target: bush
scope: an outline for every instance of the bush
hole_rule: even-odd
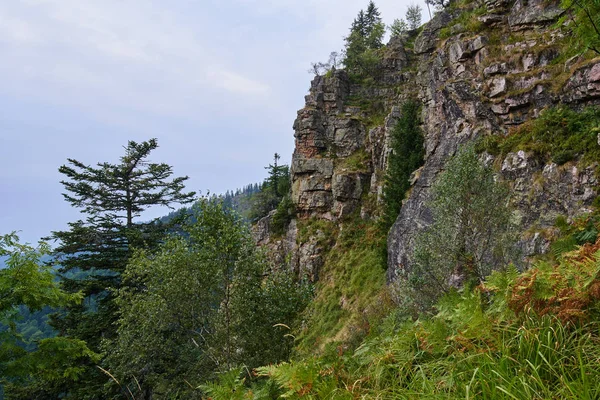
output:
[[[428,203],[433,219],[433,224],[416,237],[412,263],[406,270],[400,271],[399,284],[406,293],[407,305],[414,308],[415,313],[429,311],[441,295],[466,284],[481,284],[492,271],[500,268],[517,259],[515,252],[516,230],[512,220],[512,213],[509,207],[509,194],[505,185],[495,181],[493,171],[481,163],[472,147],[466,147],[450,160],[431,188],[431,199]]]

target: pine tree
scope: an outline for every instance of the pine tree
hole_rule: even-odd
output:
[[[252,204],[250,214],[250,220],[255,221],[263,217],[276,208],[284,197],[289,193],[290,187],[290,174],[288,165],[279,165],[280,154],[275,153],[273,163],[264,168],[267,169],[269,174],[261,186],[259,192],[252,196]]]
[[[406,20],[411,30],[415,30],[419,28],[421,24],[421,16],[422,8],[417,4],[412,4],[408,6],[406,14]]]
[[[121,285],[121,273],[124,269],[135,248],[151,248],[160,243],[166,232],[177,223],[177,218],[165,224],[158,221],[136,222],[144,211],[154,206],[170,206],[177,203],[184,204],[193,201],[195,192],[184,193],[184,183],[188,177],[172,178],[172,167],[163,163],[154,163],[147,161],[149,154],[159,146],[155,138],[141,143],[129,142],[118,164],[100,163],[93,167],[73,159],[68,159],[68,163],[58,169],[66,178],[62,183],[66,191],[63,195],[68,202],[86,215],[86,219],[70,223],[70,230],[53,232],[51,238],[59,242],[54,253],[61,266],[60,273],[83,272],[84,278],[62,280],[63,289],[69,292],[82,291],[87,299],[87,304],[68,308],[67,312],[54,316],[52,323],[61,335],[72,336],[86,341],[93,350],[98,351],[101,339],[115,335],[114,321],[117,317],[112,293]]]

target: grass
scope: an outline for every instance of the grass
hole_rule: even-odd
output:
[[[369,164],[371,157],[363,147],[349,156],[341,160],[338,167],[342,169],[346,172],[352,173],[367,172],[369,169]]]
[[[298,337],[297,346],[298,354],[310,354],[323,352],[332,342],[349,348],[368,332],[373,321],[380,317],[386,303],[385,272],[385,255],[382,251],[383,246],[377,229],[372,222],[366,222],[355,216],[353,218],[342,223],[334,246],[327,256],[316,287],[316,296],[307,313],[305,327]]]
[[[538,118],[525,123],[507,137],[495,136],[497,135],[483,137],[476,147],[478,151],[486,151],[493,155],[505,156],[510,152],[521,150],[534,153],[540,159],[544,161],[551,161],[561,165],[569,161],[580,159],[587,165],[600,160],[600,147],[597,142],[600,131],[600,108],[592,106],[579,111],[564,107],[558,107],[545,110]]]
[[[452,36],[453,27],[460,24],[468,34],[475,34],[484,31],[485,25],[477,18],[487,12],[485,5],[475,8],[465,9],[457,18],[452,21],[450,25],[441,29],[439,35],[440,39],[446,39]],[[471,7],[467,3],[464,7]]]
[[[379,325],[372,327],[370,333],[356,349],[349,351],[329,346],[320,356],[309,356],[292,362],[259,368],[255,371],[266,387],[278,386],[279,391],[271,397],[258,397],[250,390],[245,391],[246,399],[272,398],[305,399],[571,399],[596,399],[600,397],[600,307],[600,241],[564,255],[554,264],[540,262],[526,272],[520,273],[513,268],[494,273],[484,285],[449,294],[438,303],[436,315],[413,320],[402,318],[402,313],[392,313]]]

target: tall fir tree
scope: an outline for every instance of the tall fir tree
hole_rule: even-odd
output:
[[[404,197],[410,186],[409,178],[414,171],[423,165],[424,149],[424,140],[423,133],[420,127],[420,104],[413,100],[408,100],[401,106],[401,115],[392,132],[391,139],[391,151],[389,155],[383,191],[384,211],[381,222],[385,230],[389,229],[398,216]]]
[[[59,271],[63,274],[70,272],[83,272],[84,278],[62,280],[63,289],[69,292],[82,292],[87,298],[86,304],[70,307],[66,311],[53,317],[52,324],[61,335],[74,337],[86,341],[92,350],[99,351],[100,339],[115,336],[116,307],[113,300],[114,292],[121,284],[121,274],[135,248],[154,248],[161,242],[165,235],[177,222],[176,218],[165,224],[157,220],[146,222],[136,221],[146,209],[156,206],[168,206],[189,203],[194,200],[195,192],[184,192],[184,183],[189,177],[172,178],[173,172],[172,167],[164,163],[152,163],[147,160],[151,152],[158,147],[156,138],[139,143],[130,141],[125,148],[125,154],[116,165],[106,162],[90,166],[74,159],[68,159],[68,163],[58,169],[67,178],[61,182],[66,191],[63,195],[66,201],[83,213],[87,218],[69,224],[70,230],[53,232],[51,238],[59,242],[54,254],[61,267]],[[88,383],[88,391],[93,383]]]
[[[385,26],[382,21],[379,11],[374,2],[370,1],[367,8],[367,11],[361,10],[351,25],[350,33],[345,39],[346,43],[345,46],[343,63],[349,71],[360,76],[376,73],[375,68],[379,59],[378,55],[376,51],[383,46],[382,40],[385,33]]]

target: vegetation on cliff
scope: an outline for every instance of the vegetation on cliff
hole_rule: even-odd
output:
[[[429,317],[422,317],[415,321],[392,314],[372,331],[359,347],[351,352],[333,348],[325,355],[257,369],[257,374],[265,380],[271,391],[273,382],[278,386],[278,396],[293,399],[345,399],[368,398],[393,399],[403,398],[490,399],[526,399],[537,398],[594,399],[600,395],[600,382],[595,378],[599,375],[600,341],[597,328],[600,294],[600,242],[562,256],[556,264],[540,262],[524,273],[519,273],[513,268],[492,274],[482,285],[447,294],[436,303],[437,314]],[[233,398],[246,399],[267,398],[256,395],[261,391],[244,389],[242,381],[222,378],[219,392],[210,391],[213,400]]]
[[[420,105],[416,100],[408,100],[401,106],[401,115],[394,128],[391,135],[391,149],[388,160],[383,191],[384,212],[380,220],[384,230],[389,229],[399,214],[405,196],[411,185],[410,177],[424,163],[424,136],[421,128]]]
[[[526,123],[512,119],[515,108],[499,117],[490,110],[504,107],[503,99],[490,101],[486,110],[470,93],[456,64],[442,65],[435,73],[453,74],[439,91],[410,88],[405,79],[416,75],[415,68],[402,69],[415,53],[403,47],[391,58],[382,43],[385,27],[372,0],[353,22],[342,62],[352,77],[341,71],[315,79],[314,87],[329,85],[329,92],[306,96],[310,113],[303,113],[309,144],[292,171],[275,156],[265,183],[247,188],[246,216],[239,215],[214,198],[199,200],[197,205],[162,222],[136,223],[133,219],[148,206],[190,202],[193,194],[184,192],[185,177],[170,180],[171,166],[145,161],[157,142],[129,143],[121,163],[91,167],[72,159],[62,170],[67,200],[89,218],[70,224],[70,231],[55,232],[63,271],[87,272],[58,283],[40,258],[49,248],[21,246],[14,235],[0,237],[0,256],[8,257],[7,268],[0,271],[0,371],[9,398],[34,398],[221,399],[346,399],[369,398],[525,399],[538,398],[595,399],[600,396],[600,336],[597,329],[600,318],[600,218],[597,211],[575,218],[560,216],[544,233],[548,254],[532,259],[527,270],[514,250],[518,235],[509,189],[482,151],[500,158],[523,149],[541,162],[594,164],[599,161],[598,139],[600,116],[597,108],[551,107]],[[419,189],[424,194],[412,224],[425,224],[414,238],[407,264],[397,263],[393,281],[386,281],[386,236],[406,200]],[[53,323],[61,336],[40,341],[28,349],[16,327],[19,306],[34,311],[48,305],[59,309]],[[483,4],[453,3],[453,25],[422,32],[451,38],[455,31],[490,28],[480,18],[487,10]],[[570,16],[583,25],[565,26],[580,34],[586,50],[596,51],[594,3],[569,4]],[[244,218],[254,222],[268,215],[271,246],[289,251],[275,263],[256,245]],[[459,139],[423,131],[422,108],[438,106]],[[464,35],[452,42],[447,59],[464,60],[485,47],[487,39],[461,41]],[[476,129],[468,122],[478,118],[508,125],[521,124],[506,136]],[[295,187],[317,195],[306,200],[297,216],[290,179],[301,168],[305,180]],[[440,163],[422,187],[413,186],[425,161],[427,132],[427,160]],[[289,268],[292,256],[307,263],[320,260],[311,271]],[[459,106],[460,101],[472,102],[471,120]],[[304,254],[291,254],[286,246],[303,245]],[[489,76],[496,76],[505,65],[490,65]],[[476,144],[459,145],[477,136],[484,137]],[[419,21],[413,8],[412,31]],[[434,0],[427,3],[445,7],[446,2]],[[427,128],[443,126],[430,119]],[[331,135],[340,140],[327,148]],[[499,34],[492,41],[512,40]],[[316,282],[307,284],[303,273]],[[398,37],[408,28],[399,26]]]

